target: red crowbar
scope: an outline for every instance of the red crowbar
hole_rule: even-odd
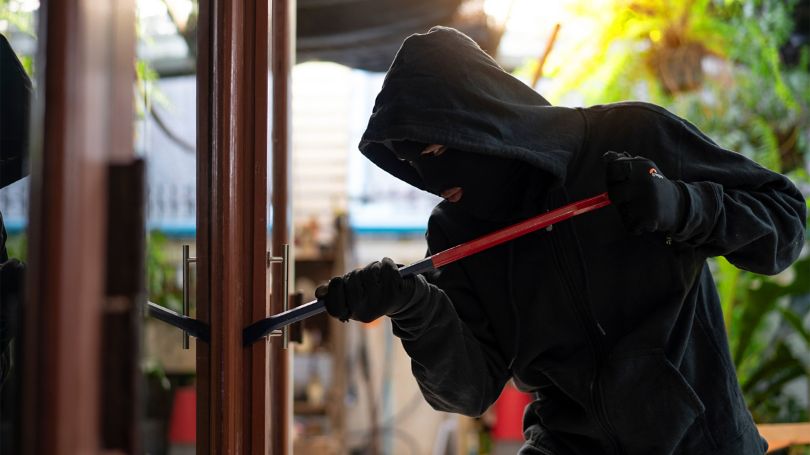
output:
[[[568,219],[575,216],[604,207],[611,203],[606,192],[602,194],[563,206],[559,208],[531,218],[465,243],[450,248],[412,264],[399,269],[400,274],[404,277],[432,271],[471,255],[488,249],[508,241]],[[319,299],[256,322],[247,327],[243,332],[243,343],[248,345],[278,329],[325,311],[325,303]]]

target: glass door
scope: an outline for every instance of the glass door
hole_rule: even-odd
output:
[[[14,240],[7,244],[24,268],[24,296],[20,299],[18,279],[8,286],[4,269],[2,309],[17,306],[22,324],[5,333],[13,335],[11,375],[20,377],[4,384],[3,394],[14,393],[14,411],[3,413],[2,444],[12,444],[9,453],[37,453],[62,454],[110,452],[135,453],[139,449],[134,433],[137,410],[135,377],[141,307],[142,207],[140,203],[142,164],[132,157],[132,126],[134,39],[134,1],[118,1],[102,9],[91,0],[67,0],[41,3],[34,0],[0,1],[0,24],[11,38],[10,42],[31,82],[31,114],[15,112],[16,125],[2,124],[3,174],[8,169],[6,133],[28,138],[23,166],[31,176],[13,185],[27,185],[27,208],[18,210],[11,196],[1,209],[6,214],[28,214],[10,230],[22,246],[14,251]],[[2,89],[25,93],[17,83],[8,84],[4,74],[18,67],[3,60]],[[5,110],[10,97],[3,93],[2,105]],[[19,124],[29,119],[28,132]],[[4,292],[17,289],[16,298]]]
[[[197,432],[197,356],[199,345],[207,343],[207,326],[199,322],[196,302],[197,264],[197,125],[199,114],[197,101],[198,81],[198,33],[200,25],[200,6],[198,0],[136,0],[137,31],[135,98],[135,152],[146,163],[146,276],[148,317],[144,318],[139,378],[141,382],[141,442],[145,453],[193,453],[199,440],[206,438],[208,432]]]
[[[39,3],[35,0],[0,0],[0,33],[39,22],[37,31],[9,40],[8,55],[21,87],[32,92],[30,134],[21,125],[3,126],[3,186],[0,207],[9,236],[4,235],[2,319],[3,384],[0,423],[2,453],[172,453],[290,453],[288,354],[282,337],[269,336],[245,342],[244,328],[286,307],[289,266],[275,264],[289,244],[288,163],[289,68],[292,60],[291,11],[288,0],[230,2],[215,0],[122,0],[102,9],[91,0]],[[6,186],[5,176],[19,153],[6,160],[9,131],[29,138],[29,184],[18,169]],[[26,109],[3,92],[2,108]],[[270,57],[270,30],[276,31],[272,61]],[[267,140],[272,117],[272,140]]]
[[[24,303],[25,274],[28,261],[28,244],[30,169],[30,137],[35,133],[30,129],[31,107],[35,94],[35,73],[43,64],[36,56],[39,9],[38,1],[4,0],[0,2],[0,453],[19,453],[21,430],[22,360],[25,354],[22,332],[22,314]]]

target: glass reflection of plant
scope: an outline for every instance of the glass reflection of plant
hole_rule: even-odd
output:
[[[177,312],[182,312],[182,291],[178,283],[178,270],[176,265],[170,261],[167,253],[168,249],[168,240],[165,235],[157,231],[152,231],[149,235],[147,246],[146,263],[148,292],[150,300]]]
[[[178,247],[171,244],[166,236],[158,231],[148,231],[146,259],[147,267],[147,280],[149,299],[154,302],[178,312],[182,311],[182,292],[177,281],[178,272],[177,267],[168,257],[167,250]],[[147,46],[156,45],[147,30],[143,15],[144,10],[158,11],[166,15],[186,44],[191,58],[196,58],[196,37],[198,10],[198,2],[194,0],[139,0],[136,27],[136,33],[139,41]],[[136,116],[142,122],[149,116],[157,127],[180,148],[191,153],[195,152],[194,146],[187,143],[167,127],[163,119],[155,109],[155,105],[168,109],[172,108],[170,102],[161,91],[157,83],[161,75],[146,59],[139,57],[135,61],[136,81],[135,85],[136,107]]]
[[[39,0],[0,0],[0,32],[10,39],[10,35],[21,35],[25,37],[26,41],[35,42],[36,38],[36,12],[39,6]],[[35,81],[34,72],[34,46],[26,46],[25,52],[18,53],[19,59],[32,81]]]

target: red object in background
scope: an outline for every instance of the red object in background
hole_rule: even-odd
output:
[[[492,434],[493,439],[504,441],[523,441],[522,424],[522,420],[524,408],[532,401],[531,395],[519,391],[509,382],[504,388],[503,392],[495,403],[494,408],[496,419],[493,427]]]
[[[196,441],[196,395],[194,386],[188,386],[177,389],[174,395],[173,404],[170,418],[169,437],[170,444],[175,444],[194,445]]]

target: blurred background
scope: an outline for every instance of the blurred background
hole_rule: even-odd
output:
[[[558,105],[583,106],[633,99],[657,103],[694,123],[717,142],[791,178],[810,196],[810,110],[810,0],[556,0],[417,0],[340,1],[298,0],[296,10],[296,64],[293,70],[292,117],[292,201],[295,247],[295,288],[309,302],[316,287],[332,277],[385,256],[406,264],[424,257],[426,219],[438,198],[410,187],[376,168],[356,151],[388,65],[405,37],[439,24],[453,26],[470,35],[508,71]],[[528,397],[507,386],[500,400],[479,420],[434,412],[423,400],[410,373],[410,363],[386,318],[371,324],[340,324],[321,315],[303,322],[293,360],[294,454],[375,454],[514,453],[521,444],[520,421]],[[198,11],[196,0],[138,0],[135,148],[148,161],[147,252],[149,300],[179,312],[182,308],[182,244],[194,245],[196,208],[195,145],[196,44]],[[804,422],[810,420],[810,260],[806,247],[798,263],[772,278],[738,270],[720,257],[710,263],[720,291],[733,358],[746,400],[757,423]],[[142,370],[144,380],[143,435],[146,453],[195,453],[194,415],[195,353],[179,348],[177,329],[145,318]],[[0,0],[0,32],[7,37],[29,75],[35,74],[37,0]],[[8,234],[9,257],[26,258],[27,178],[0,190],[0,207]],[[782,453],[810,453],[808,446],[795,446]],[[4,403],[14,389],[3,388]]]

